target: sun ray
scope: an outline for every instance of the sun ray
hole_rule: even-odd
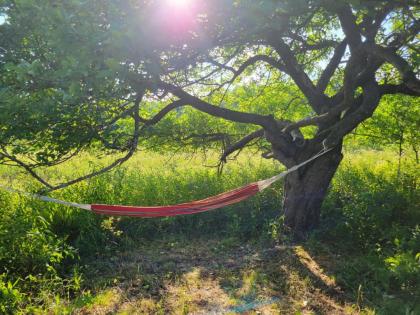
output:
[[[191,5],[191,0],[167,0],[167,4],[173,7],[184,8],[185,8]]]

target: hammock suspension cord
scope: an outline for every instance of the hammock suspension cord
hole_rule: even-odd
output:
[[[1,185],[0,188],[12,193],[17,193],[24,196],[44,201],[87,210],[98,214],[118,216],[126,216],[150,218],[153,217],[163,217],[192,214],[213,210],[229,205],[237,203],[246,199],[265,189],[288,174],[296,170],[331,150],[331,148],[321,151],[312,157],[302,163],[298,164],[279,174],[267,179],[258,181],[230,191],[226,192],[204,199],[196,201],[174,205],[162,206],[130,206],[114,205],[92,204],[83,204],[61,200],[42,195],[25,192]]]

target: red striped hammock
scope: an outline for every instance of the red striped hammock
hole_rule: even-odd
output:
[[[91,204],[91,210],[96,213],[101,214],[119,216],[148,217],[146,218],[155,217],[159,217],[183,215],[198,213],[213,210],[239,202],[248,198],[260,191],[258,183],[253,183],[243,187],[201,200],[174,205],[162,206],[143,207],[127,206],[111,205]]]
[[[252,196],[268,187],[276,181],[327,152],[328,150],[324,150],[311,158],[277,175],[267,179],[252,183],[242,187],[226,192],[204,199],[196,201],[174,205],[158,206],[132,206],[114,205],[92,204],[82,204],[65,201],[35,194],[31,194],[0,185],[0,187],[8,191],[21,194],[32,198],[78,208],[91,211],[98,214],[116,216],[125,216],[149,218],[158,217],[165,217],[181,215],[185,215],[199,213],[216,209],[240,202]]]

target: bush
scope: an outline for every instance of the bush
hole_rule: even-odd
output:
[[[30,303],[44,303],[39,295],[42,291],[51,292],[59,292],[65,294],[74,289],[74,282],[71,276],[71,272],[74,268],[73,264],[77,256],[77,251],[67,243],[66,238],[57,236],[51,229],[51,224],[42,214],[43,210],[39,203],[12,195],[2,194],[0,198],[0,206],[3,210],[0,214],[0,272],[1,312],[12,313],[17,307]],[[22,294],[27,292],[32,294]]]
[[[23,299],[23,294],[16,289],[16,284],[6,280],[6,275],[1,273],[0,278],[0,313],[5,314],[14,314]]]
[[[95,215],[85,211],[42,202],[0,191],[0,264],[1,312],[11,312],[26,305],[41,305],[61,296],[70,297],[81,288],[83,278],[78,266],[94,258],[132,248],[139,241],[163,238],[228,237],[247,239],[275,238],[282,239],[283,233],[280,209],[281,187],[280,183],[246,201],[226,208],[196,215],[157,219],[113,218]],[[398,177],[396,159],[385,152],[348,154],[335,177],[322,212],[322,229],[313,234],[314,239],[330,246],[346,258],[338,267],[336,279],[356,293],[361,287],[366,296],[391,310],[397,304],[384,299],[384,293],[412,308],[419,285],[420,217],[416,165],[405,161]],[[93,179],[54,193],[54,197],[75,202],[144,205],[171,204],[204,198],[256,180],[266,178],[279,172],[278,163],[267,161],[258,163],[250,157],[228,166],[221,177],[214,170],[202,167],[202,161],[185,162],[182,155],[176,160],[167,161],[165,157],[149,153],[145,156],[136,157],[123,167]],[[55,174],[74,176],[88,168],[92,164],[82,159],[70,167],[59,169]]]
[[[397,165],[387,153],[381,153],[382,160],[377,158],[377,153],[359,153],[357,158],[352,157],[351,163],[344,161],[334,179],[331,191],[323,208],[321,229],[316,232],[314,236],[333,248],[333,252],[340,252],[346,259],[339,264],[336,277],[342,284],[355,292],[363,288],[365,294],[387,312],[391,313],[396,304],[414,308],[416,299],[420,296],[420,225],[419,193],[417,189],[417,165],[411,161],[406,161],[400,174],[397,170]],[[390,297],[395,300],[392,304],[385,300]]]

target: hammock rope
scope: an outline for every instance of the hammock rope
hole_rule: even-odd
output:
[[[98,214],[116,216],[125,216],[149,218],[158,217],[167,217],[172,216],[193,214],[213,210],[233,204],[234,204],[249,198],[262,191],[290,173],[296,170],[331,150],[332,149],[325,149],[302,163],[298,164],[279,174],[267,179],[251,183],[242,187],[200,200],[175,205],[159,206],[131,206],[115,205],[93,204],[81,204],[57,199],[46,196],[21,191],[1,185],[0,188],[12,193],[17,193],[24,196],[44,201],[82,209]]]

